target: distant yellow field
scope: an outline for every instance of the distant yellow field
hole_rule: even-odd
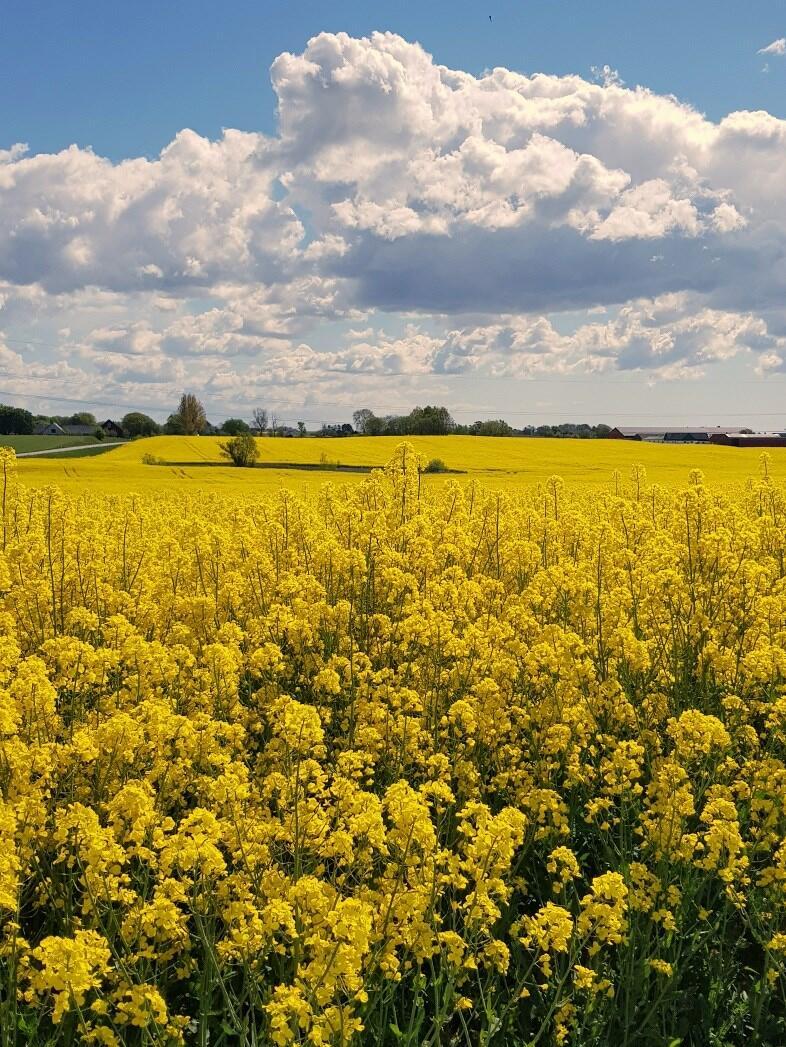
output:
[[[492,487],[514,488],[528,486],[556,474],[571,482],[607,489],[615,483],[615,471],[626,481],[634,464],[644,465],[649,481],[669,486],[686,482],[691,469],[700,468],[709,481],[740,482],[759,474],[761,453],[757,449],[687,445],[668,446],[634,442],[452,436],[409,438],[424,459],[441,458],[450,469],[460,470]],[[19,477],[32,487],[53,484],[66,488],[85,487],[107,491],[182,489],[268,489],[284,486],[299,492],[313,490],[328,482],[355,483],[363,474],[271,468],[247,470],[221,465],[220,437],[159,437],[135,441],[96,458],[19,460]],[[344,465],[381,466],[389,459],[400,438],[392,437],[357,437],[345,439],[287,439],[267,437],[259,439],[262,463],[318,463],[323,455]],[[769,449],[769,472],[777,479],[786,479],[786,449]],[[142,460],[145,453],[164,460],[166,465],[144,465]],[[424,482],[443,483],[444,477],[432,476]]]

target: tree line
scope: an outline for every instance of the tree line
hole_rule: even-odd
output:
[[[516,429],[503,419],[477,420],[469,425],[455,422],[446,406],[415,407],[409,414],[379,416],[369,409],[360,409],[353,413],[354,430],[358,433],[371,436],[446,435],[559,437],[582,438],[605,437],[611,429],[607,424],[591,425],[584,423],[563,423],[555,425],[527,426],[521,429]]]
[[[388,436],[435,435],[512,436],[589,439],[607,436],[610,427],[604,424],[564,423],[554,425],[526,426],[518,430],[502,419],[477,420],[469,424],[456,423],[447,407],[436,405],[415,406],[407,415],[378,415],[368,408],[358,409],[353,414],[353,424],[325,423],[315,435],[331,437],[344,437],[359,434],[370,436]],[[209,423],[204,405],[194,393],[183,393],[176,409],[162,425],[148,415],[137,411],[127,412],[119,423],[125,435],[131,438],[158,435],[195,435],[218,432],[231,437],[242,435],[307,435],[305,423],[300,421],[295,429],[283,426],[278,416],[264,408],[254,408],[250,422],[240,417],[229,417],[217,428]],[[83,425],[96,427],[96,435],[105,435],[91,412],[76,412],[68,416],[55,415],[49,416],[35,415],[21,408],[0,404],[0,435],[25,435],[33,433],[38,424],[54,422],[63,425]]]
[[[71,415],[55,416],[34,415],[30,411],[14,406],[0,404],[0,435],[32,435],[37,425],[55,422],[61,425],[85,425],[98,426],[95,416],[88,412],[78,412]]]

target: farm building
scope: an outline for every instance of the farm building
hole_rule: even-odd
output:
[[[92,436],[96,433],[97,425],[73,424],[67,424],[62,426],[63,434],[70,436]]]
[[[101,423],[100,424],[100,428],[102,428],[106,435],[116,438],[122,438],[124,435],[124,431],[120,424],[110,419],[108,419]]]
[[[736,434],[730,433],[720,434],[711,438],[711,442],[724,446],[747,447],[786,447],[786,432],[777,432],[775,433],[740,433]]]
[[[98,425],[74,424],[60,424],[55,421],[40,425],[34,430],[36,436],[93,436],[98,428],[102,429],[108,437],[122,438],[124,434],[122,427],[110,418]]]
[[[707,443],[720,436],[736,436],[742,432],[741,428],[726,427],[676,426],[647,427],[643,426],[635,427],[619,426],[611,429],[606,438],[611,439],[674,443]]]

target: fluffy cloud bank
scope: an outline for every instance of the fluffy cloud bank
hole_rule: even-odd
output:
[[[162,288],[182,293],[226,279],[254,281],[279,280],[304,230],[289,206],[273,199],[271,189],[276,173],[266,161],[264,144],[257,135],[228,130],[218,142],[211,142],[190,131],[182,131],[154,162],[141,158],[113,164],[76,145],[56,155],[27,156],[23,147],[0,153],[0,278],[21,284],[40,283],[46,290],[58,292],[89,286],[125,291]]]
[[[688,289],[717,294],[719,305],[727,288],[739,294],[739,274],[747,269],[762,226],[776,215],[786,187],[780,172],[786,144],[786,125],[763,113],[734,114],[716,126],[674,99],[626,88],[612,78],[599,85],[576,77],[526,76],[498,68],[479,78],[439,66],[424,51],[393,36],[380,33],[369,40],[324,35],[312,41],[302,56],[282,55],[271,68],[281,114],[279,147],[291,198],[305,201],[321,232],[340,238],[345,247],[332,261],[332,270],[355,283],[359,303],[389,309],[523,311],[581,308]]]
[[[282,378],[337,371],[519,374],[582,367],[680,374],[746,351],[758,367],[781,367],[786,281],[786,123],[765,112],[736,112],[715,123],[676,100],[605,77],[603,82],[495,69],[479,77],[442,66],[416,44],[382,33],[361,39],[325,33],[311,40],[302,54],[282,54],[270,69],[280,117],[277,136],[229,130],[216,142],[183,130],[157,159],[136,158],[114,164],[76,145],[56,155],[29,155],[18,145],[0,153],[0,330],[19,336],[34,313],[50,343],[98,374],[112,375],[117,396],[140,380],[177,382],[192,369],[207,384],[216,371],[233,374],[238,356]],[[374,332],[370,342],[345,333],[350,320],[357,331],[377,311],[403,316],[407,333]],[[579,313],[571,332],[558,334],[552,317],[567,310]],[[325,351],[318,333],[335,324],[341,344]],[[601,324],[580,311],[611,307],[615,317]],[[763,53],[780,53],[776,40]]]

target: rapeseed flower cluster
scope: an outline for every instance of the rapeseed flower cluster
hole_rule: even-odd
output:
[[[642,472],[591,495],[553,480],[512,496],[453,481],[425,493],[415,452],[403,444],[388,466],[346,490],[326,484],[318,495],[71,495],[19,485],[12,455],[0,449],[0,1042],[11,1044],[436,1044],[784,1044],[786,1030],[786,496],[767,474],[740,488],[709,489],[697,471],[681,491],[648,486]]]

